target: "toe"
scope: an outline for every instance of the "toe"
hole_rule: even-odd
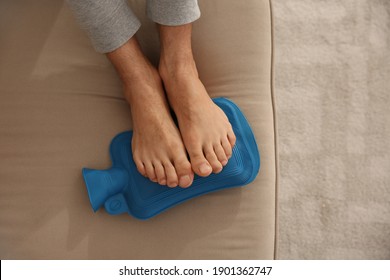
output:
[[[187,187],[191,186],[191,185],[193,181],[193,174],[192,176],[190,175],[184,175],[179,177],[179,186],[183,188],[187,188]]]
[[[217,144],[215,145],[214,146],[214,151],[220,163],[224,166],[228,163],[228,159],[222,146],[222,144]]]
[[[157,178],[158,183],[161,185],[166,185],[167,183],[165,172],[164,168],[161,163],[153,163],[154,167]]]
[[[193,174],[190,162],[185,158],[181,158],[183,159],[179,159],[174,162],[175,169],[178,176],[178,182],[179,186],[184,188],[188,187],[192,184],[194,175]]]
[[[145,177],[147,176],[146,174],[146,170],[144,165],[143,162],[136,160],[138,161],[135,161],[136,166],[138,171],[141,175]]]
[[[194,172],[198,175],[204,177],[209,176],[212,172],[212,168],[207,160],[204,156],[202,151],[200,149],[200,152],[192,154],[190,154],[191,165]]]
[[[168,187],[176,187],[178,184],[178,179],[176,171],[174,167],[171,162],[168,162],[163,165],[164,167],[166,176],[167,184]]]
[[[226,138],[221,141],[221,143],[223,148],[225,152],[226,157],[229,159],[232,155],[232,148],[231,144],[227,138]]]
[[[206,158],[210,164],[214,173],[218,173],[222,171],[223,167],[221,163],[218,159],[216,155],[212,146],[207,148],[206,147],[205,152]]]
[[[229,134],[227,134],[229,142],[232,148],[233,148],[236,142],[236,137],[232,129],[227,133]]]
[[[145,168],[146,170],[146,174],[149,179],[154,182],[157,182],[157,176],[156,176],[154,167],[151,162],[147,162],[149,163],[144,163]]]

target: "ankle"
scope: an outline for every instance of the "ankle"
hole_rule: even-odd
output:
[[[173,56],[168,56],[161,54],[160,61],[158,70],[161,77],[164,83],[168,83],[179,82],[183,80],[189,79],[198,78],[198,73],[196,65],[192,55],[180,55],[180,54]]]

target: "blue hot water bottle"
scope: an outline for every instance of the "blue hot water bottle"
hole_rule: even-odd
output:
[[[98,170],[83,168],[82,172],[88,192],[90,202],[95,212],[103,205],[109,214],[116,215],[126,212],[139,219],[148,219],[174,206],[187,200],[210,192],[232,187],[243,186],[253,181],[259,172],[260,164],[260,157],[253,133],[241,110],[232,102],[224,98],[212,99],[226,114],[232,126],[237,139],[236,144],[233,149],[233,153],[228,163],[219,174],[212,174],[207,177],[195,176],[193,184],[187,188],[171,188],[155,183],[144,177],[138,172],[132,157],[131,144],[132,132],[128,131],[118,134],[112,141],[110,147],[110,153],[112,161],[112,168],[104,170]]]

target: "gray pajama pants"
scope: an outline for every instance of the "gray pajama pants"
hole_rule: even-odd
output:
[[[130,39],[137,31],[141,24],[128,5],[128,0],[66,0],[70,6],[82,28],[86,31],[96,51],[102,53],[106,53],[114,50],[122,45]],[[147,0],[147,16],[154,22],[164,25],[174,26],[186,24],[194,21],[200,17],[200,12],[197,0]]]

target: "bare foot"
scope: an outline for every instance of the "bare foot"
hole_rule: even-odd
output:
[[[158,72],[142,54],[135,39],[131,39],[125,46],[108,55],[110,59],[116,67],[124,83],[125,96],[130,105],[133,122],[133,130],[132,147],[133,157],[139,172],[154,182],[171,187],[181,186],[182,187],[188,187],[192,184],[194,175],[192,171],[180,133],[172,118],[163,88],[162,82]]]
[[[199,78],[195,63],[191,55],[181,55],[172,57],[163,52],[160,61],[159,71],[164,83],[169,102],[177,117],[180,130],[185,146],[190,158],[193,171],[200,176],[208,176],[212,172],[219,173],[227,163],[232,153],[232,149],[235,144],[236,138],[226,115],[210,98],[203,84]]]

